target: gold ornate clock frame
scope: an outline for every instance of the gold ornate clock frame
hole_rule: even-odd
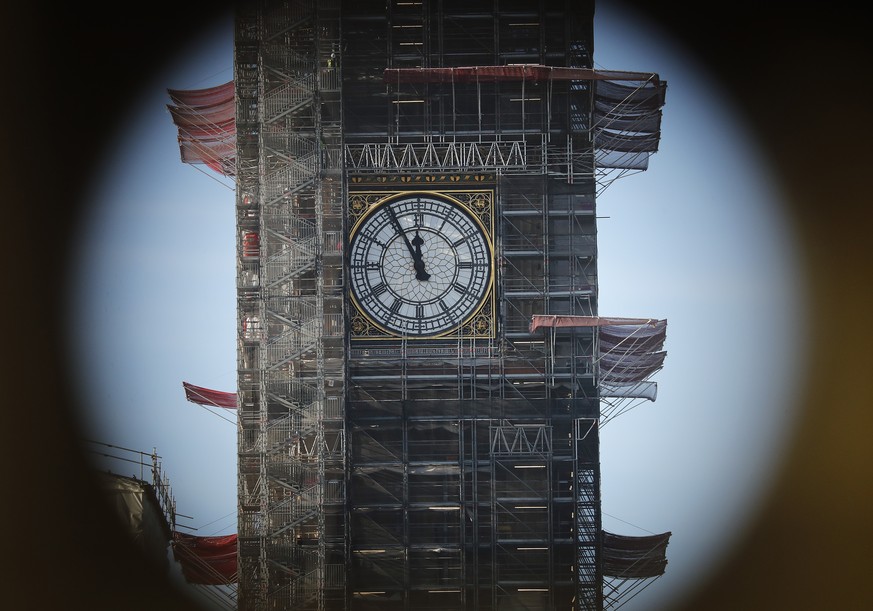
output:
[[[458,206],[473,218],[481,228],[489,247],[490,282],[486,292],[478,307],[455,328],[435,335],[405,337],[411,341],[429,341],[451,339],[490,339],[496,336],[496,320],[495,289],[497,269],[495,255],[495,189],[492,175],[464,175],[371,176],[351,178],[348,196],[348,243],[352,241],[357,223],[370,211],[391,199],[418,194],[443,198]],[[404,337],[387,331],[375,321],[350,296],[348,300],[350,327],[350,337],[351,341],[394,340]]]

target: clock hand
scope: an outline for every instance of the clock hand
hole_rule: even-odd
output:
[[[391,222],[396,230],[403,239],[413,259],[413,266],[416,272],[416,278],[420,281],[427,281],[431,275],[426,272],[420,247],[423,241],[418,235],[416,230],[417,247],[415,249],[400,224],[393,209],[388,204],[387,208]]]
[[[420,236],[418,231],[416,230],[415,235],[411,243],[414,245],[414,267],[417,273],[417,278],[420,280],[427,280],[431,276],[425,270],[421,248],[425,241]]]
[[[425,242],[419,235],[417,229],[415,235],[411,243],[415,246],[413,253],[413,265],[416,272],[416,278],[421,281],[425,281],[430,278],[430,274],[426,272],[421,249],[421,245]]]

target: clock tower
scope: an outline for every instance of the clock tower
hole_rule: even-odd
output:
[[[615,539],[602,531],[600,507],[599,425],[604,397],[640,396],[639,356],[658,352],[663,322],[600,318],[597,305],[596,197],[612,171],[643,170],[655,150],[666,84],[653,74],[593,70],[593,2],[564,0],[514,1],[259,0],[238,8],[235,45],[239,313],[239,525],[240,609],[395,610],[597,610],[614,604],[617,587],[603,588],[609,578],[644,580],[661,573],[645,562],[628,578],[615,568],[639,551],[661,561],[666,540]],[[607,372],[600,365],[627,348],[629,357]]]

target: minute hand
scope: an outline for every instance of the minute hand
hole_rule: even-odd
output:
[[[393,209],[388,204],[387,209],[391,221],[395,229],[403,239],[408,249],[413,260],[413,266],[416,272],[416,278],[420,281],[426,281],[431,277],[426,271],[420,249],[415,249],[406,234],[399,222]]]

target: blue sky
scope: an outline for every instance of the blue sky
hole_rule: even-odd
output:
[[[658,72],[668,83],[660,148],[646,172],[615,181],[598,200],[599,226],[600,314],[668,318],[666,363],[658,376],[658,399],[608,423],[603,429],[601,453],[604,529],[623,534],[672,531],[666,575],[624,609],[651,609],[709,573],[750,519],[770,481],[789,436],[803,356],[799,330],[804,315],[795,247],[779,187],[766,165],[757,142],[730,101],[729,85],[713,80],[688,54],[649,24],[601,2],[595,28],[595,63],[600,67]]]
[[[657,72],[669,83],[661,144],[647,171],[615,181],[599,199],[599,259],[601,315],[668,318],[666,367],[657,376],[659,396],[604,426],[601,451],[604,528],[619,534],[672,531],[667,574],[623,609],[652,609],[669,602],[712,569],[752,515],[775,470],[793,420],[792,404],[804,353],[798,338],[803,312],[793,239],[782,209],[780,187],[773,180],[754,139],[729,101],[728,85],[711,79],[686,51],[615,3],[598,4],[595,32],[595,63],[599,68]],[[175,128],[166,109],[166,88],[193,89],[225,83],[232,78],[232,31],[229,17],[214,30],[203,34],[158,78],[144,86],[143,93],[93,179],[92,204],[78,231],[81,246],[72,264],[78,287],[70,314],[76,368],[86,409],[83,415],[89,439],[161,454],[181,512],[194,518],[182,521],[201,535],[236,533],[236,425],[185,400],[181,381],[232,392],[236,384],[234,199],[232,182],[180,163]]]

